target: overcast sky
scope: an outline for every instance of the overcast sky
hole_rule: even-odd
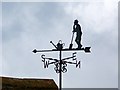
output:
[[[81,61],[81,68],[76,69],[74,65],[68,65],[67,69],[69,69],[67,73],[63,74],[63,87],[66,88],[117,88],[118,86],[118,28],[118,7],[116,2],[104,0],[105,1],[97,2],[69,2],[36,2],[38,3],[32,2],[10,2],[6,2],[2,3],[2,71],[1,75],[5,76],[22,77],[37,78],[41,79],[46,78],[53,78],[58,85],[58,73],[57,75],[53,69],[55,67],[52,65],[47,69],[43,69],[43,64],[41,60],[40,55],[44,54],[48,57],[58,58],[59,52],[45,53],[41,53],[33,54],[32,51],[34,48],[39,49],[50,49],[55,48],[48,42],[52,40],[56,45],[59,40],[62,40],[65,44],[65,48],[69,47],[70,42],[72,33],[72,27],[74,19],[78,19],[79,23],[82,27],[83,36],[82,37],[82,42],[83,46],[91,46],[91,54],[86,54],[83,52],[77,52],[77,59]],[[73,52],[64,52],[61,56],[66,57],[71,56]],[[77,47],[76,43],[74,42],[74,47]]]

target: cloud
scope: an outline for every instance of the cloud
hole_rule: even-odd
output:
[[[2,32],[3,58],[3,75],[13,76],[18,77],[39,77],[37,78],[45,77],[54,78],[57,84],[58,82],[57,74],[53,71],[54,66],[50,66],[49,69],[43,69],[43,64],[40,57],[41,54],[33,54],[32,51],[34,48],[41,49],[50,49],[54,47],[48,43],[52,40],[55,44],[61,39],[65,44],[65,48],[69,47],[72,31],[73,20],[77,18],[79,20],[82,27],[83,34],[82,38],[82,42],[84,46],[91,46],[92,54],[86,54],[82,52],[77,52],[77,58],[81,60],[82,64],[81,69],[77,69],[73,66],[68,66],[68,72],[64,76],[64,88],[69,88],[67,87],[74,88],[76,87],[81,88],[87,88],[85,87],[92,88],[94,87],[99,88],[107,88],[105,87],[116,88],[117,86],[117,74],[118,76],[117,67],[118,58],[117,60],[118,53],[117,50],[117,42],[118,38],[117,33],[118,33],[117,26],[117,8],[116,4],[109,5],[109,9],[105,2],[93,3],[88,2],[74,3],[73,2],[69,3],[47,2],[49,3],[40,2],[42,3],[9,3],[7,2],[2,4],[3,12],[3,27]],[[52,53],[41,53],[46,55],[46,57],[51,57],[58,58],[58,54],[56,51]],[[71,56],[72,51],[68,53],[63,53],[63,57]],[[76,45],[74,41],[74,48]]]

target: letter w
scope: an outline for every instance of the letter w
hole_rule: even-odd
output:
[[[44,64],[44,68],[48,68],[49,62],[50,61],[45,61]]]

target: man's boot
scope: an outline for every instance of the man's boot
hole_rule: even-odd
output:
[[[81,49],[82,45],[80,44],[79,44],[77,49]]]

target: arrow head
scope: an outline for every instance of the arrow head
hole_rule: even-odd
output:
[[[36,53],[38,51],[35,49],[31,52]]]
[[[91,52],[90,49],[92,47],[85,47],[84,51],[87,53],[90,53]]]

